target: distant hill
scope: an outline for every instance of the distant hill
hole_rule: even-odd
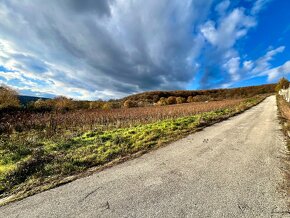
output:
[[[146,104],[151,104],[157,102],[161,98],[167,98],[171,96],[187,98],[191,96],[198,101],[215,100],[219,100],[237,98],[244,98],[251,97],[258,94],[274,93],[276,84],[266,84],[268,85],[253,86],[237,88],[223,89],[201,90],[188,90],[166,91],[153,91],[145,92],[128,96],[120,100],[122,101],[131,100],[129,101],[143,102]]]
[[[45,100],[49,98],[40,97],[28,96],[19,95],[18,97],[20,101],[20,102],[22,105],[26,105],[30,102],[34,102],[38,100],[38,99],[42,99]]]
[[[251,97],[259,94],[274,93],[275,91],[276,84],[266,84],[268,85],[253,86],[237,88],[223,89],[201,90],[187,90],[165,91],[153,91],[145,92],[127,96],[121,99],[117,99],[112,102],[114,102],[123,105],[125,101],[129,100],[130,101],[138,103],[139,106],[144,106],[151,105],[157,102],[162,98],[168,98],[172,96],[175,97],[181,97],[188,101],[189,96],[193,102],[197,102],[217,100],[245,98]],[[49,98],[19,95],[19,99],[22,105],[26,105],[30,102],[34,102],[39,99],[48,100]],[[78,101],[85,103],[90,101]]]

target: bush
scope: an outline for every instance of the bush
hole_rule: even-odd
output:
[[[167,102],[165,98],[163,97],[161,97],[159,101],[158,100],[157,105],[162,106],[167,105]]]
[[[119,108],[122,106],[117,102],[105,102],[102,107],[102,109],[108,110],[109,109],[114,109]]]
[[[176,103],[179,104],[185,103],[186,101],[186,99],[182,97],[177,97],[176,99]]]
[[[277,92],[282,89],[288,89],[289,87],[289,81],[283,77],[283,78],[280,79],[276,87],[275,88],[276,93]]]
[[[123,105],[126,109],[127,108],[137,107],[137,103],[135,101],[127,100],[126,100]]]
[[[211,97],[207,95],[199,95],[192,97],[192,102],[199,102],[210,101],[211,99]]]
[[[28,106],[30,107],[37,110],[44,111],[51,111],[53,109],[53,105],[51,101],[52,100],[45,100],[39,99],[33,103],[30,103],[32,104]]]
[[[89,103],[89,109],[102,109],[105,103],[106,102],[100,101],[93,101]]]
[[[14,90],[9,87],[5,86],[1,86],[0,89],[0,109],[9,108],[16,108],[20,107],[20,102],[18,98],[18,93]]]
[[[193,96],[188,96],[187,101],[189,103],[193,102]]]
[[[74,101],[75,107],[77,109],[89,109],[90,107],[90,102],[88,101]]]
[[[166,101],[168,105],[169,103],[169,105],[172,104],[176,104],[176,97],[172,96],[168,97]]]
[[[58,96],[60,97],[56,97],[53,101],[54,101],[54,108],[57,110],[64,111],[71,110],[76,108],[75,102],[73,100],[63,96]]]

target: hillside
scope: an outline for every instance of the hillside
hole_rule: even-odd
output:
[[[20,102],[22,105],[26,105],[30,102],[34,102],[38,100],[38,99],[42,99],[45,100],[49,98],[37,97],[33,96],[29,96],[19,95],[18,97],[20,101]]]
[[[186,90],[164,91],[152,91],[146,92],[130,95],[120,99],[105,101],[100,100],[96,101],[86,101],[74,100],[62,97],[63,98],[53,99],[51,100],[47,98],[38,97],[30,96],[24,96],[20,95],[19,98],[21,105],[26,105],[30,102],[35,102],[40,99],[45,100],[46,103],[42,102],[47,107],[54,108],[56,102],[63,101],[62,105],[69,109],[98,109],[105,109],[138,107],[150,106],[154,104],[158,105],[162,105],[175,104],[197,102],[214,101],[218,101],[228,99],[234,99],[247,98],[262,94],[274,93],[276,84],[270,84],[268,85],[252,86],[246,87],[226,89],[198,90]],[[30,108],[34,107],[39,108],[34,105],[30,105]]]
[[[251,97],[259,94],[274,93],[276,84],[269,84],[267,85],[253,86],[237,88],[227,89],[223,89],[201,90],[188,90],[166,91],[153,91],[145,92],[128,96],[120,100],[124,101],[128,100],[138,102],[143,102],[148,104],[152,104],[158,102],[162,98],[167,98],[171,96],[178,97],[187,98],[192,95],[194,102],[204,101],[219,100],[225,99],[244,98]]]

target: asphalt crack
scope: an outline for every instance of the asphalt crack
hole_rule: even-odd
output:
[[[96,192],[101,188],[99,187],[90,192],[85,195],[84,198],[83,198],[79,201],[82,202],[88,198],[90,196]]]

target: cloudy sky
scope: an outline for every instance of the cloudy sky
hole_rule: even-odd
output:
[[[284,0],[138,0],[0,0],[0,84],[5,84],[17,89],[21,94],[53,97],[57,95],[63,95],[78,99],[118,98],[129,94],[152,90],[201,89],[234,87],[276,82],[279,77],[290,74],[290,1]]]

